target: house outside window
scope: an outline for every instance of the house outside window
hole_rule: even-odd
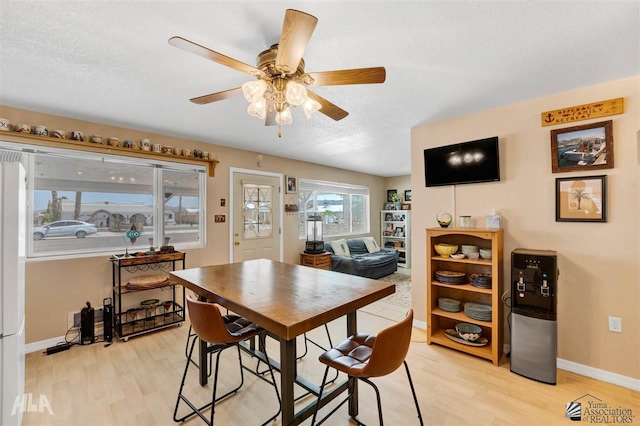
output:
[[[317,213],[323,216],[323,231],[324,237],[348,236],[358,234],[365,234],[370,232],[369,204],[369,188],[362,186],[313,180],[300,178],[298,184],[298,203],[300,207],[299,211],[298,226],[300,239],[306,239],[306,221],[308,216],[313,213]]]
[[[204,217],[206,174],[206,167],[111,155],[105,155],[61,149],[36,147],[30,149],[24,145],[0,142],[0,158],[18,155],[27,172],[28,182],[28,254],[29,258],[91,254],[102,252],[113,254],[142,251],[168,244],[178,249],[204,246],[205,224]],[[141,234],[135,241],[125,238],[125,234],[134,225]]]

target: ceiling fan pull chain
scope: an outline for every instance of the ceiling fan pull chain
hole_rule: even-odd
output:
[[[281,126],[279,123],[278,128],[278,138],[281,138],[282,137]]]

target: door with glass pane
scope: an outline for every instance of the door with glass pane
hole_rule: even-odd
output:
[[[280,181],[278,177],[240,173],[233,173],[233,261],[238,262],[252,259],[265,258],[275,260],[281,260],[280,212],[280,196],[279,187]]]

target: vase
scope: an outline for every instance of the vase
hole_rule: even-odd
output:
[[[395,204],[395,210],[399,210],[401,209],[401,205],[400,201],[396,201]]]

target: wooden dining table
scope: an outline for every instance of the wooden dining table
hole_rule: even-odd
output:
[[[208,301],[216,303],[261,326],[272,336],[279,340],[280,352],[280,363],[272,362],[281,373],[282,425],[297,425],[312,415],[315,409],[319,387],[297,374],[296,359],[296,337],[346,315],[346,332],[349,337],[357,332],[357,310],[395,292],[395,284],[356,276],[265,259],[257,259],[235,263],[194,268],[170,272],[176,281]],[[319,405],[323,406],[347,390],[355,392],[349,403],[349,414],[354,418],[358,413],[357,384],[356,379],[348,379],[325,392]],[[314,401],[296,412],[294,389],[295,384],[316,395]],[[200,368],[200,384],[206,384],[207,376],[206,368]],[[201,360],[199,365],[206,365],[206,353],[206,346],[201,345]]]

